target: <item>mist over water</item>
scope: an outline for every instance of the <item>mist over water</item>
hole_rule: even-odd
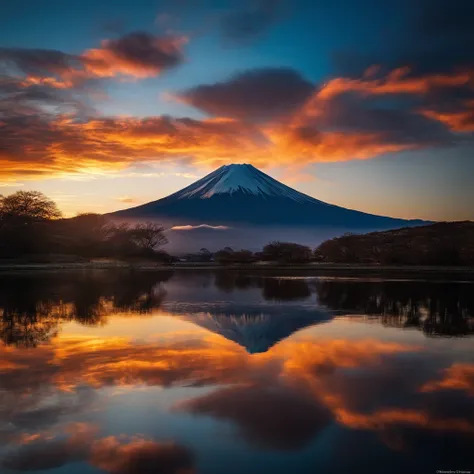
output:
[[[469,282],[340,278],[327,278],[291,272],[201,271],[139,272],[133,271],[82,271],[0,275],[0,472],[10,474],[26,471],[64,473],[257,473],[434,472],[440,469],[472,469],[474,432],[474,284]]]

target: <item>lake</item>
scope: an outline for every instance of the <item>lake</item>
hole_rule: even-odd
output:
[[[438,470],[474,470],[474,282],[337,278],[218,270],[150,272],[87,271],[0,275],[0,473],[8,474],[26,471],[60,474],[138,474],[421,473],[434,473]]]

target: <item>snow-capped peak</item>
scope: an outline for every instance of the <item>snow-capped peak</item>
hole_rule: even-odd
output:
[[[266,197],[276,196],[289,198],[293,200],[301,202],[306,201],[315,201],[315,199],[299,192],[283,184],[249,164],[232,164],[230,165],[225,165],[175,194],[174,197],[178,199],[195,198],[206,199],[219,194],[232,194],[237,192],[241,192],[245,194]]]

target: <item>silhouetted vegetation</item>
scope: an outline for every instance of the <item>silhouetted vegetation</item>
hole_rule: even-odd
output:
[[[104,216],[96,214],[84,214],[68,219],[63,219],[54,202],[37,191],[21,191],[0,199],[0,258],[16,258],[20,257],[47,261],[50,254],[88,258],[110,257],[119,258],[144,258],[170,262],[170,256],[158,249],[167,242],[163,227],[154,223],[139,223],[133,226],[126,224],[115,225]]]
[[[310,262],[356,264],[402,265],[474,265],[474,222],[462,222],[444,223],[357,235],[349,234],[323,242],[314,252],[307,246],[289,242],[273,241],[264,246],[261,252],[254,253],[248,250],[237,250],[227,247],[214,253],[205,248],[195,253],[188,254],[180,259],[170,256],[160,248],[167,243],[164,227],[152,222],[143,222],[132,225],[126,223],[116,224],[102,215],[90,213],[67,219],[63,219],[55,203],[38,191],[21,191],[5,197],[0,196],[0,259],[11,259],[39,263],[74,261],[86,261],[93,258],[142,259],[171,263],[179,260],[202,263],[215,262],[222,265],[247,264],[258,262],[271,262],[279,264],[305,264]]]
[[[214,257],[215,261],[221,264],[238,263],[251,263],[256,261],[254,254],[248,250],[243,250],[235,251],[228,247],[227,247],[215,253]]]
[[[0,196],[0,225],[2,226],[14,223],[19,223],[23,225],[60,218],[61,214],[55,203],[40,192],[34,191],[20,191],[8,196]]]
[[[379,232],[357,235],[347,235],[324,242],[316,249],[314,254],[315,260],[322,262],[341,263],[396,265],[474,265],[474,222],[453,222],[451,223],[439,223],[421,227],[405,228],[383,232]]]
[[[275,261],[281,263],[306,263],[310,261],[312,257],[312,252],[310,248],[306,246],[294,243],[274,241],[268,244],[264,247],[262,253],[258,256],[265,261]]]

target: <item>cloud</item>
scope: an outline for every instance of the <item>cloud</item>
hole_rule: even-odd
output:
[[[421,114],[431,119],[442,123],[454,132],[466,133],[470,133],[474,132],[474,100],[467,100],[456,109],[452,105],[444,108],[436,107],[429,109],[424,109],[420,110]]]
[[[401,50],[394,56],[394,60],[403,60],[409,64],[413,64],[419,72],[428,71],[450,71],[466,66],[472,66],[474,62],[474,34],[470,20],[474,14],[474,6],[470,0],[455,0],[451,2],[438,2],[434,4],[428,0],[418,0],[414,5],[414,14],[409,17],[406,33],[407,41],[402,46]]]
[[[15,187],[21,187],[25,185],[24,183],[14,182],[6,182],[4,183],[0,183],[0,188]]]
[[[431,2],[427,0],[416,0],[409,3],[409,10],[403,15],[393,37],[388,37],[377,53],[362,55],[351,51],[337,55],[337,76],[329,81],[320,92],[320,98],[328,98],[345,93],[354,93],[365,97],[384,96],[392,96],[397,106],[404,110],[408,108],[413,112],[440,123],[453,132],[472,135],[474,128],[474,33],[469,19],[474,15],[474,4],[468,0],[456,0],[452,2]]]
[[[116,198],[119,202],[125,203],[129,203],[132,204],[138,202],[135,198],[130,197],[126,196],[123,196]]]
[[[460,364],[455,364],[448,368],[444,372],[444,377],[438,381],[431,381],[420,388],[421,392],[429,392],[445,390],[459,390],[467,392],[469,395],[474,396],[474,364]]]
[[[283,0],[256,0],[248,3],[244,8],[234,10],[222,16],[220,24],[221,33],[225,42],[231,45],[241,45],[248,44],[259,38],[275,23],[280,19],[280,16]]]
[[[202,229],[223,230],[227,230],[231,227],[225,226],[215,226],[204,224],[200,224],[202,225],[185,225],[175,226],[170,229],[172,230],[185,231],[198,229]]]
[[[380,78],[364,77],[359,79],[355,79],[342,77],[333,79],[324,84],[318,93],[318,98],[327,100],[347,92],[354,92],[364,95],[414,94],[416,95],[425,94],[437,89],[454,88],[468,85],[474,88],[474,70],[461,71],[456,73],[436,74],[431,74],[420,76],[410,76],[410,68],[403,67],[393,70],[384,77]]]
[[[390,126],[390,121],[398,124],[399,129],[382,129],[383,121],[377,123],[377,116],[384,117],[384,111],[365,112],[365,121],[355,122],[354,129],[324,130],[324,118],[299,118],[295,124],[269,124],[261,126],[238,120],[201,120],[165,117],[133,118],[95,118],[82,122],[66,116],[49,119],[36,115],[3,118],[0,128],[0,177],[12,179],[81,173],[88,174],[121,170],[136,164],[150,162],[177,163],[216,167],[236,160],[249,162],[258,166],[304,164],[316,162],[341,161],[372,158],[385,153],[450,143],[442,128],[428,117],[397,116],[396,112],[385,112],[385,122]],[[356,120],[353,118],[340,116],[337,120]]]
[[[114,385],[128,386],[138,384],[167,387],[184,384],[197,385],[219,381],[229,383],[241,379],[251,363],[244,350],[234,343],[226,341],[216,335],[199,340],[183,342],[171,340],[157,346],[153,344],[136,345],[124,338],[115,338],[104,340],[89,338],[72,338],[61,342],[57,341],[53,348],[39,347],[36,359],[32,359],[32,353],[24,355],[24,360],[29,362],[30,367],[35,367],[34,377],[28,381],[10,377],[14,369],[5,369],[0,375],[0,379],[9,392],[20,393],[30,387],[39,393],[41,385],[57,385],[64,393],[77,391],[82,384],[97,388]],[[60,403],[52,409],[29,409],[21,414],[14,414],[14,419],[7,418],[7,406],[2,414],[14,424],[27,427],[40,426],[57,421],[58,414],[72,412],[85,404],[87,400],[87,393],[81,393],[82,397],[74,406],[67,407]],[[2,355],[6,361],[18,358],[17,352],[3,350]],[[57,360],[55,368],[47,365],[53,360]]]
[[[235,422],[242,431],[242,436],[250,443],[267,449],[288,450],[301,449],[329,424],[331,420],[331,414],[323,405],[308,397],[282,388],[270,387],[265,388],[257,385],[235,387],[219,390],[203,397],[192,399],[179,407],[193,414],[205,415]]]
[[[264,353],[250,355],[236,344],[220,337],[193,331],[185,334],[171,333],[159,336],[161,341],[139,342],[124,338],[69,337],[56,339],[31,351],[0,346],[2,365],[0,380],[6,394],[2,417],[15,432],[7,434],[8,451],[2,466],[17,469],[44,469],[58,467],[74,460],[88,461],[94,466],[111,474],[142,472],[172,472],[194,468],[193,456],[186,448],[172,443],[149,440],[139,436],[125,436],[94,439],[94,426],[78,424],[62,426],[61,418],[76,415],[74,403],[57,403],[71,400],[87,387],[89,391],[109,386],[204,386],[210,389],[206,394],[180,402],[174,409],[233,423],[242,437],[259,449],[293,450],[305,447],[328,427],[337,424],[347,430],[362,430],[376,433],[394,449],[419,439],[426,441],[447,431],[465,441],[474,434],[474,420],[471,413],[472,366],[460,363],[444,371],[441,380],[437,371],[441,361],[422,351],[422,347],[373,339],[307,339],[302,336],[283,340]],[[49,408],[46,402],[55,404],[56,416],[41,417],[42,425],[37,425],[31,413]],[[29,378],[21,377],[20,365],[29,367]],[[409,371],[414,364],[424,370]],[[42,432],[32,430],[33,426],[42,426]],[[394,443],[394,433],[401,439]]]
[[[27,75],[49,76],[53,74],[61,75],[75,67],[79,68],[81,65],[81,60],[79,56],[70,54],[57,50],[17,48],[6,48],[4,47],[0,49],[0,63],[7,72],[11,71],[14,75],[19,73]]]
[[[46,470],[58,468],[72,462],[81,460],[86,457],[89,447],[97,430],[96,426],[91,424],[78,422],[68,424],[63,428],[63,432],[54,432],[37,433],[30,435],[23,436],[16,441],[20,443],[20,448],[5,457],[1,464],[4,468],[21,471],[27,471]]]
[[[197,86],[177,94],[176,98],[209,114],[210,118],[197,120],[186,117],[155,116],[139,118],[129,117],[100,117],[92,107],[94,101],[88,88],[75,87],[71,89],[58,87],[60,81],[75,81],[76,69],[70,70],[73,60],[56,54],[10,54],[18,66],[41,77],[45,70],[58,73],[52,84],[45,80],[32,82],[32,75],[20,79],[11,77],[0,80],[0,176],[3,180],[46,177],[53,175],[91,175],[122,170],[156,162],[213,167],[236,161],[249,162],[257,166],[303,166],[311,163],[369,159],[385,154],[425,148],[447,147],[472,138],[474,81],[469,70],[446,73],[415,75],[411,69],[398,68],[385,75],[373,67],[359,78],[339,77],[320,85],[313,85],[289,68],[270,68],[247,71],[222,82]],[[175,63],[166,54],[180,53],[177,44],[143,34],[132,34],[103,44],[103,48],[79,57],[79,62],[88,56],[81,73],[85,77],[148,77]]]
[[[170,36],[156,36],[143,32],[134,32],[113,40],[104,40],[100,48],[87,50],[81,56],[86,73],[98,77],[130,76],[136,78],[143,78],[157,76],[165,70],[175,67],[183,61],[182,48],[187,41],[186,37]]]
[[[8,77],[16,79],[21,78],[20,85],[25,88],[40,85],[55,89],[67,89],[81,87],[88,81],[113,77],[133,79],[140,79],[157,76],[166,70],[178,66],[183,60],[183,47],[188,40],[183,36],[169,35],[159,36],[139,31],[124,35],[116,39],[103,40],[100,47],[87,50],[79,54],[71,54],[56,50],[16,48],[0,48],[0,68]]]
[[[177,95],[178,100],[193,106],[209,114],[240,119],[257,120],[274,119],[281,115],[285,115],[303,105],[314,89],[314,85],[307,81],[297,72],[289,68],[265,68],[251,70],[235,75],[226,81],[208,85],[201,85],[187,90]]]
[[[259,143],[265,142],[265,138],[259,130],[248,124],[237,122],[206,120],[201,121],[187,118],[175,119],[166,116],[141,119],[129,118],[102,118],[92,119],[86,122],[75,121],[68,117],[60,117],[50,120],[37,116],[5,117],[0,126],[0,176],[46,175],[81,172],[90,174],[96,170],[121,169],[138,162],[166,161],[170,160],[193,161],[199,163],[216,164],[229,161],[239,152],[245,154],[260,153]],[[28,134],[23,133],[26,127]]]
[[[116,437],[112,436],[92,443],[89,462],[96,467],[110,474],[129,474],[133,473],[148,474],[193,474],[194,470],[194,456],[187,448],[171,443],[159,443],[141,438],[134,438],[127,443]]]
[[[74,462],[87,462],[93,466],[110,474],[128,474],[133,473],[148,474],[177,474],[194,472],[194,457],[191,451],[184,447],[173,443],[160,443],[137,436],[129,437],[125,436],[94,439],[99,429],[95,424],[80,422],[74,422],[61,426],[57,426],[48,431],[24,434],[15,439],[15,448],[4,457],[0,465],[7,469],[19,471],[31,471],[55,469]]]
[[[402,18],[395,40],[386,40],[376,53],[361,55],[351,52],[339,57],[338,70],[325,83],[313,84],[290,68],[267,68],[244,71],[224,81],[206,83],[175,93],[172,97],[211,116],[202,120],[157,115],[143,118],[98,116],[96,102],[105,97],[103,85],[106,80],[133,81],[157,76],[182,64],[187,37],[179,34],[154,35],[140,30],[104,40],[97,46],[75,54],[62,51],[33,48],[0,48],[0,178],[5,181],[21,178],[43,178],[60,175],[89,176],[132,168],[143,163],[165,162],[210,167],[237,161],[245,161],[260,166],[304,166],[311,163],[366,159],[413,150],[455,146],[472,140],[474,131],[474,34],[469,20],[474,12],[472,2],[465,0],[432,3],[427,0],[415,0]],[[285,0],[258,0],[219,15],[221,33],[229,43],[240,44],[257,39],[282,17]],[[192,14],[197,16],[199,8],[192,8]],[[397,34],[403,27],[404,35]]]
[[[420,75],[442,73],[451,73],[467,68],[471,68],[474,63],[474,35],[470,20],[474,14],[474,6],[470,0],[455,0],[451,2],[433,2],[429,0],[416,0],[398,5],[400,16],[391,35],[388,31],[382,46],[370,54],[361,54],[351,50],[335,53],[335,60],[336,73],[345,76],[359,76],[367,68],[375,64],[379,65],[383,69],[392,69],[407,66],[412,67],[414,75]]]

